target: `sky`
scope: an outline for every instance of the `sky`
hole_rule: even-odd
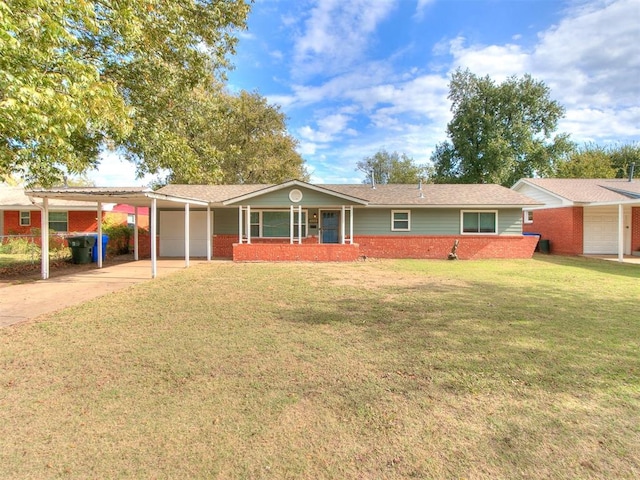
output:
[[[450,76],[458,67],[500,82],[508,77],[528,74],[549,86],[550,96],[567,110],[556,131],[569,134],[577,144],[594,143],[603,145],[640,142],[640,0],[255,0],[248,21],[248,30],[240,33],[236,56],[231,59],[236,68],[228,74],[229,90],[257,91],[286,115],[289,134],[296,138],[313,183],[362,183],[365,174],[356,170],[356,163],[382,149],[408,155],[418,164],[428,164],[435,145],[446,140],[446,127],[452,116],[448,96]],[[100,171],[89,174],[99,186],[145,185],[149,178],[137,179],[132,166],[113,157],[103,159]]]

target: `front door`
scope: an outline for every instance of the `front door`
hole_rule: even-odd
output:
[[[339,223],[340,211],[321,211],[321,239],[322,243],[339,243]]]

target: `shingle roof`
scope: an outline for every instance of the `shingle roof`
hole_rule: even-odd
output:
[[[636,180],[630,182],[626,179],[565,179],[547,178],[543,179],[535,178],[533,179],[523,179],[523,181],[539,187],[573,202],[580,203],[612,202],[628,200],[636,198],[640,198],[640,182]]]
[[[499,185],[485,184],[423,184],[420,190],[417,184],[393,184],[377,185],[375,189],[365,184],[314,184],[314,186],[333,192],[365,200],[371,206],[379,205],[390,206],[398,205],[415,206],[511,206],[538,205],[537,202],[519,193]],[[265,184],[257,185],[168,185],[158,190],[158,193],[196,199],[205,200],[211,203],[218,203],[274,186]]]

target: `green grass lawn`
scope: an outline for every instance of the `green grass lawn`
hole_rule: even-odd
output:
[[[640,478],[640,266],[593,260],[542,256],[529,261],[372,261],[344,264],[288,264],[215,262],[194,267],[29,323],[0,330],[0,478],[187,478],[251,479],[544,478]]]

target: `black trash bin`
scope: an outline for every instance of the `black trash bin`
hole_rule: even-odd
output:
[[[67,241],[72,253],[72,260],[74,264],[86,264],[91,262],[91,249],[95,243],[97,237],[86,235],[80,235],[78,236],[68,237]]]
[[[550,252],[550,241],[547,239],[543,239],[539,240],[539,251],[542,253],[549,254]]]

